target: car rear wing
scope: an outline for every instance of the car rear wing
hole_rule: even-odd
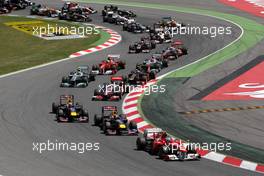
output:
[[[180,40],[176,40],[171,44],[172,46],[177,45],[183,45],[183,42]]]
[[[117,111],[117,107],[115,106],[103,106],[102,108],[102,112],[109,111]]]
[[[109,53],[108,58],[116,59],[120,59],[120,55],[116,54],[110,54]]]
[[[164,131],[160,128],[148,128],[150,129],[145,129],[144,134],[143,134],[145,138],[150,139],[154,139],[157,134],[162,132]]]
[[[123,81],[123,77],[121,76],[112,76],[111,79],[111,81]]]
[[[162,17],[162,20],[170,20],[174,19],[170,16],[166,16],[168,17]]]
[[[162,56],[162,54],[160,53],[155,53],[157,54],[153,54],[152,57],[154,58],[158,58]]]
[[[74,104],[74,95],[61,95],[60,98],[60,104],[70,104],[68,103]]]

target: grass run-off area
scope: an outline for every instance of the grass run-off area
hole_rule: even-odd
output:
[[[52,40],[47,40],[34,36],[30,34],[6,25],[6,23],[15,22],[36,21],[40,21],[46,24],[64,26],[74,26],[70,23],[62,22],[63,21],[52,20],[34,19],[22,17],[0,16],[0,42],[1,40],[0,49],[0,75],[23,69],[53,61],[61,59],[66,58],[71,54],[80,50],[84,50],[105,42],[111,36],[107,33],[102,31],[98,34],[94,34],[90,35],[85,38],[74,39]],[[75,27],[78,24],[74,24]]]

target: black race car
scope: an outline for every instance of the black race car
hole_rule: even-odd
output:
[[[0,4],[0,15],[3,14],[10,13],[11,11],[11,10],[4,6],[1,6]]]
[[[128,17],[133,17],[133,18],[137,16],[133,11],[125,10],[117,10],[117,12],[116,13],[121,16]]]
[[[148,40],[142,40],[144,41],[137,42],[129,46],[129,53],[149,53],[150,51],[151,50],[156,48],[156,43],[154,41]]]
[[[52,113],[56,114],[56,118],[57,122],[81,122],[88,123],[89,121],[89,116],[87,111],[85,110],[84,110],[83,106],[78,103],[74,104],[74,96],[72,95],[61,95],[59,104],[55,103],[52,103]]]
[[[32,2],[28,0],[10,0],[9,2],[12,8],[16,10],[22,9],[26,9],[25,8],[32,5]]]
[[[145,85],[147,82],[156,78],[156,73],[152,71],[150,71],[150,67],[141,67],[141,65],[137,65],[139,66],[133,71],[132,70],[130,74],[129,72],[127,79],[127,83],[130,85]]]
[[[139,23],[133,22],[127,22],[123,24],[123,30],[126,31],[134,33],[140,33],[149,32],[149,27],[143,25]]]
[[[102,107],[102,116],[95,115],[94,119],[95,125],[101,126],[100,127],[104,134],[109,135],[137,135],[138,133],[137,124],[133,121],[128,121],[125,115],[122,114],[118,115],[117,112],[117,107],[113,106],[106,106]],[[108,114],[106,114],[107,112],[108,110]],[[110,110],[110,114],[109,112]]]
[[[115,13],[116,11],[117,13],[118,7],[116,6],[111,5],[107,5],[103,7],[105,8],[102,10],[102,16],[106,16],[107,12],[111,11]]]
[[[75,71],[70,73],[69,75],[62,78],[62,81],[60,85],[62,87],[73,87],[82,88],[87,87],[89,82],[94,81],[95,81],[95,75],[91,73],[88,66],[81,66]]]
[[[103,22],[107,22],[109,23],[118,25],[130,22],[134,22],[135,20],[129,17],[121,16],[116,13],[112,11],[108,11],[104,17],[103,15]]]

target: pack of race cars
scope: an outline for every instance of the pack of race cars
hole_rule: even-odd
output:
[[[32,2],[29,0],[0,0],[0,14],[4,14],[9,13],[13,10],[17,10],[24,9],[27,7],[32,5]]]
[[[188,54],[188,50],[180,40],[174,40],[164,32],[166,26],[175,26],[180,25],[169,18],[165,18],[160,22],[151,27],[143,26],[135,21],[136,14],[133,11],[121,10],[116,6],[106,5],[102,11],[103,21],[106,22],[123,25],[123,29],[133,33],[142,32],[146,32],[150,35],[141,38],[141,41],[129,46],[129,53],[147,53],[156,48],[157,44],[170,43],[170,46],[165,50],[161,52],[153,54],[142,62],[137,64],[134,70],[126,75],[117,75],[119,71],[126,68],[126,64],[119,54],[110,54],[103,60],[96,65],[89,66],[83,65],[78,67],[67,75],[63,76],[61,80],[60,87],[65,88],[85,88],[100,75],[110,76],[110,80],[94,90],[94,95],[90,98],[94,101],[117,101],[121,100],[123,96],[131,91],[130,86],[138,87],[139,86],[145,86],[147,82],[156,78],[157,73],[163,69],[168,67],[171,61]],[[154,155],[163,160],[178,160],[182,161],[187,160],[199,160],[200,156],[195,149],[191,147],[188,143],[172,138],[164,130],[157,128],[144,129],[144,134],[136,139],[136,146],[137,150],[142,150]],[[98,126],[102,133],[106,135],[121,135],[132,136],[139,135],[139,130],[135,121],[127,119],[126,115],[118,113],[118,108],[115,106],[101,106],[101,114],[95,114],[93,118],[94,126]],[[52,103],[52,108],[51,112],[55,114],[56,121],[62,123],[71,123],[75,122],[82,123],[89,123],[90,119],[88,111],[80,104],[75,102],[74,95],[61,95],[58,103]],[[75,14],[83,15],[83,11],[88,15],[97,12],[91,8],[77,5],[76,3],[72,3],[66,2],[60,12],[54,9],[44,8],[33,4],[31,13],[37,15],[43,15],[51,17],[58,17],[62,19],[72,20],[71,15]],[[85,22],[86,17],[77,17]]]
[[[37,4],[33,3],[32,6],[30,13],[32,15],[45,16],[55,18],[57,18],[61,20],[65,20],[79,22],[91,22],[92,20],[89,15],[97,13],[97,11],[91,7],[87,6],[82,6],[77,3],[73,2],[65,2],[62,8],[60,9],[56,9],[41,5],[42,4]]]

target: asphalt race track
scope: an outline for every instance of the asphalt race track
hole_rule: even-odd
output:
[[[121,176],[126,175],[130,176],[183,175],[189,176],[198,175],[204,176],[243,175],[257,175],[259,174],[217,163],[204,159],[200,161],[188,162],[166,162],[156,159],[144,152],[139,152],[135,150],[135,137],[123,137],[107,136],[100,134],[100,130],[90,124],[59,124],[54,121],[54,115],[50,114],[52,102],[58,100],[60,94],[74,94],[77,101],[81,103],[88,108],[91,119],[95,113],[100,113],[100,106],[115,104],[120,108],[122,102],[113,103],[105,102],[92,102],[91,99],[94,90],[98,85],[109,81],[108,76],[100,76],[96,77],[96,82],[92,82],[87,88],[81,89],[67,89],[59,88],[61,77],[73,70],[80,65],[87,64],[92,65],[98,63],[109,54],[120,54],[127,64],[127,69],[120,72],[120,75],[127,73],[135,67],[135,64],[143,60],[149,56],[148,54],[132,55],[127,54],[128,46],[130,43],[139,39],[140,35],[138,36],[121,31],[121,27],[107,24],[102,24],[102,20],[99,14],[92,16],[94,22],[113,29],[120,33],[123,38],[122,42],[112,48],[88,55],[45,67],[0,79],[0,140],[0,174],[4,176],[80,176]],[[238,37],[241,31],[236,27],[226,22],[206,17],[194,15],[161,11],[151,9],[131,8],[138,13],[138,20],[144,24],[150,24],[165,16],[176,16],[183,21],[192,24],[213,26],[221,26],[231,25],[233,28],[233,36],[225,38],[219,37],[214,39],[204,36],[187,36],[182,39],[190,51],[190,55],[177,61],[167,69],[163,71],[163,73],[192,62],[217,50],[223,47]],[[79,154],[75,152],[45,152],[41,154],[32,150],[32,142],[44,142],[48,140],[55,141],[55,140],[67,142],[100,142],[100,150],[87,152],[83,154]],[[45,3],[61,7],[63,2],[51,0]],[[97,9],[102,9],[101,5],[92,5]],[[28,15],[28,12],[20,11],[18,14]]]

